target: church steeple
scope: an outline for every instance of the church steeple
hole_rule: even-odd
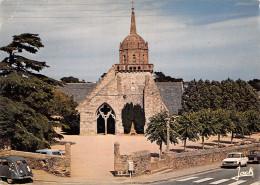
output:
[[[130,33],[131,34],[136,34],[136,26],[135,19],[134,8],[132,8],[131,22]]]
[[[148,53],[148,43],[144,41],[144,39],[136,33],[136,26],[134,9],[132,6],[131,23],[130,30],[130,34],[124,39],[122,43],[120,43],[119,54],[119,64],[115,64],[116,70],[116,72],[153,72],[153,64],[149,64]]]

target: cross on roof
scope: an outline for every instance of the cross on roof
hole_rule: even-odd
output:
[[[133,0],[131,1],[132,7],[133,8],[134,1]]]

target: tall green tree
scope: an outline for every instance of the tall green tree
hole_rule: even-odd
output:
[[[197,117],[196,121],[197,123],[200,127],[199,132],[200,137],[201,135],[202,141],[202,149],[204,149],[205,139],[206,138],[207,140],[210,136],[214,135],[215,131],[214,122],[214,114],[213,114],[211,109],[203,109],[197,112],[196,113],[196,117]]]
[[[136,129],[137,134],[144,134],[145,118],[145,113],[143,108],[138,104],[136,106],[135,104],[133,109],[134,113],[134,119],[133,123],[134,121],[135,131]]]
[[[149,138],[146,138],[152,142],[156,142],[159,146],[160,152],[160,157],[162,153],[162,143],[167,144],[167,118],[169,118],[169,115],[166,113],[168,112],[161,112],[149,118],[149,121],[148,126],[145,132],[145,136]],[[178,143],[178,139],[177,139],[179,135],[178,130],[180,127],[179,123],[175,120],[174,116],[170,116],[169,125],[169,134],[170,142],[175,144]]]
[[[53,115],[52,117],[57,119],[56,121],[60,122],[62,125],[62,130],[67,134],[74,135],[78,135],[80,131],[80,124],[79,126],[80,121],[80,117],[78,112],[76,109],[76,108],[78,104],[74,101],[72,96],[70,97],[64,93],[55,89],[53,91],[54,95],[53,99],[55,103],[55,107],[54,107],[50,110],[51,115]]]
[[[124,133],[129,133],[131,129],[132,122],[134,121],[134,107],[133,103],[129,103],[125,104],[122,110],[122,122],[124,129]]]
[[[0,119],[0,133],[1,143],[7,146],[11,146],[12,149],[30,151],[34,151],[38,148],[44,148],[49,146],[49,143],[45,140],[47,132],[51,132],[51,125],[48,124],[48,120],[43,116],[25,104],[21,102],[15,102],[7,98],[0,96],[0,112],[1,110]],[[47,133],[52,135],[56,133],[54,133]]]
[[[220,139],[221,135],[223,137],[227,136],[228,131],[232,126],[229,117],[229,111],[222,109],[218,109],[212,112],[214,114],[213,118],[214,134],[216,134],[218,137],[218,147],[220,144]]]
[[[186,149],[186,143],[187,139],[194,142],[198,140],[199,140],[199,135],[198,135],[200,127],[197,125],[196,120],[197,119],[194,113],[189,112],[185,112],[184,114],[177,119],[177,123],[178,122],[180,126],[178,131],[179,133],[179,137],[184,143],[184,152]]]
[[[0,48],[0,50],[6,52],[8,56],[4,60],[0,62],[0,94],[3,100],[3,107],[7,107],[4,112],[1,112],[0,120],[1,124],[8,128],[8,135],[1,129],[0,131],[2,135],[10,141],[12,148],[21,150],[32,151],[38,148],[49,147],[51,143],[57,139],[61,139],[62,135],[58,134],[54,129],[55,126],[62,126],[62,122],[57,122],[53,117],[53,112],[58,112],[59,106],[54,98],[54,89],[56,85],[61,85],[61,83],[39,73],[45,68],[49,67],[46,63],[27,58],[21,55],[25,52],[32,54],[36,54],[39,50],[39,49],[44,47],[38,34],[24,33],[26,34],[17,35],[13,36],[13,41],[8,45]]]
[[[247,124],[247,134],[251,135],[250,136],[251,138],[252,133],[255,132],[260,132],[260,115],[258,111],[252,110],[248,110],[250,111],[246,111],[244,114]]]
[[[247,124],[244,114],[244,112],[240,112],[236,110],[230,110],[229,113],[230,126],[228,131],[231,132],[231,143],[233,143],[234,134],[241,134],[243,135],[247,133],[248,131]]]
[[[124,133],[129,133],[131,129],[132,123],[134,123],[134,127],[138,135],[139,134],[144,134],[145,117],[145,113],[143,109],[139,104],[135,105],[132,104],[134,103],[127,103],[122,110],[122,120],[124,128]]]
[[[242,111],[253,110],[259,111],[259,99],[256,92],[246,81],[240,80],[234,81],[230,79],[226,79],[220,83],[216,81],[209,82],[208,80],[204,81],[202,80],[196,81],[194,80],[189,83],[184,92],[182,98],[182,112],[187,112],[192,111],[196,112],[202,109],[207,109],[209,108],[213,110],[221,109],[234,110]]]

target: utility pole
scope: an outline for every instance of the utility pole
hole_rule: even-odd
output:
[[[167,128],[167,139],[166,152],[169,152],[169,148],[170,138],[169,134],[170,120],[170,118],[171,120],[170,115],[168,111],[166,120],[167,122],[166,121],[167,126],[166,124]]]

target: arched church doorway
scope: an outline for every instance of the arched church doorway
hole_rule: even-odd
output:
[[[112,108],[106,103],[104,103],[98,108],[97,113],[97,133],[100,134],[115,134],[115,114]]]

